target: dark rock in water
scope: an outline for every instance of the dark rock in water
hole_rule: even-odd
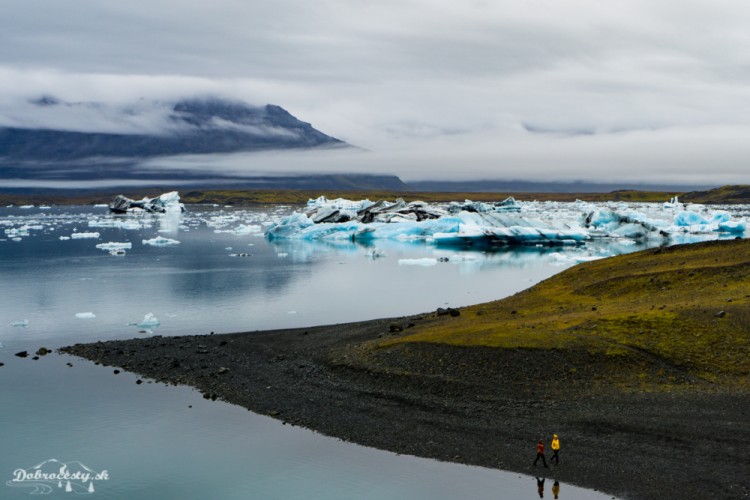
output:
[[[136,382],[136,384],[140,385],[141,384],[144,382],[140,379],[137,379]]]
[[[36,353],[39,356],[43,356],[50,353],[51,351],[48,349],[44,347],[42,347],[38,349]]]
[[[24,358],[28,357],[28,352],[26,351],[21,351],[17,353],[14,355],[18,357]]]
[[[40,357],[35,355],[35,356],[32,357],[32,360],[39,360],[40,358]]]
[[[114,374],[119,374],[120,372],[120,370],[116,369],[114,370],[113,371]]]
[[[4,366],[4,363],[0,362],[0,367]]]

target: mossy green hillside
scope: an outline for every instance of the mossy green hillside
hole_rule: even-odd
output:
[[[273,204],[303,204],[320,196],[325,196],[330,199],[341,198],[356,200],[365,199],[376,200],[380,199],[394,200],[400,197],[407,201],[445,202],[468,199],[487,202],[502,201],[510,195],[521,201],[574,201],[578,199],[592,202],[615,201],[652,202],[662,202],[681,193],[667,192],[654,192],[630,190],[607,193],[518,193],[432,192],[353,190],[344,191],[336,190],[269,190],[190,190],[181,192],[181,201],[187,204],[215,204],[245,206]],[[179,189],[179,186],[166,186],[159,188],[129,189],[123,192],[108,191],[96,193],[88,191],[71,191],[65,194],[0,194],[0,205],[47,204],[59,205],[107,203],[117,194],[123,194],[129,198],[140,199],[145,196],[154,197],[164,192]]]
[[[405,335],[379,343],[380,347],[423,342],[462,346],[485,346],[501,348],[560,349],[580,349],[616,356],[648,356],[660,363],[681,369],[708,380],[746,384],[750,383],[750,240],[734,240],[661,248],[580,264],[509,298],[461,309],[460,317],[443,317],[417,325]]]

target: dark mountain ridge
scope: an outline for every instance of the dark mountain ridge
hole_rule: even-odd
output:
[[[169,111],[165,121],[168,125],[159,133],[150,132],[138,133],[88,132],[41,128],[0,127],[0,164],[16,164],[26,162],[67,162],[93,158],[146,158],[187,154],[200,154],[246,152],[270,150],[328,147],[347,147],[346,143],[317,130],[309,123],[301,121],[278,105],[252,106],[244,102],[215,98],[179,100]],[[53,98],[47,97],[34,101],[35,105],[43,107],[67,106]]]

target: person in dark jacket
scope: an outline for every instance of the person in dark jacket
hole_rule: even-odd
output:
[[[537,453],[536,458],[533,464],[535,466],[536,466],[539,459],[541,458],[544,466],[546,468],[548,467],[546,461],[544,449],[544,444],[542,440],[540,439],[537,444],[536,449]]]

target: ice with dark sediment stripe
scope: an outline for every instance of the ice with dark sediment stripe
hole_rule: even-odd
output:
[[[746,229],[746,220],[735,219],[725,210],[712,210],[700,205],[685,205],[674,199],[661,204],[611,202],[605,203],[519,202],[511,198],[499,203],[485,203],[468,201],[434,205],[418,201],[407,203],[403,200],[372,202],[368,200],[353,201],[342,199],[331,200],[322,197],[309,201],[304,211],[294,213],[269,227],[265,232],[267,239],[338,240],[366,241],[379,239],[402,240],[419,240],[438,245],[478,246],[485,245],[579,245],[591,240],[607,238],[625,240],[633,240],[682,238],[686,235],[743,235]]]

